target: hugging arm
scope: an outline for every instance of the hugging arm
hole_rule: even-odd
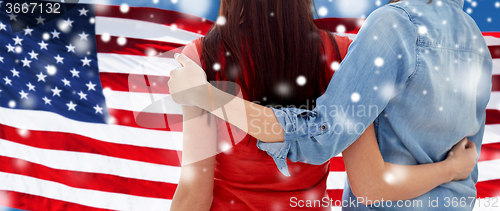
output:
[[[477,152],[474,143],[465,139],[461,141],[452,149],[447,158],[443,161],[429,164],[413,165],[401,165],[384,162],[375,135],[374,127],[372,123],[358,139],[343,152],[343,158],[351,190],[356,197],[362,197],[364,205],[368,201],[383,200],[388,201],[406,200],[417,197],[433,189],[442,184],[455,180],[459,180],[466,179],[476,164]]]
[[[208,117],[210,114],[197,107],[183,106],[183,140],[182,163],[180,179],[172,201],[171,210],[175,211],[190,210],[197,210],[202,211],[210,210],[212,203],[214,179],[214,173],[216,149],[216,136],[215,119],[212,115],[209,122]]]

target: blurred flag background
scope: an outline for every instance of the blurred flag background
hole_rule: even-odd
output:
[[[217,19],[219,0],[81,0],[74,9],[53,20],[43,16],[32,18],[36,25],[13,33],[10,23],[23,18],[6,12],[5,2],[0,1],[0,211],[27,210],[165,210],[169,207],[179,178],[182,143],[182,124],[169,124],[157,129],[136,122],[139,111],[149,119],[167,119],[174,122],[182,122],[181,109],[168,96],[168,71],[178,66],[173,57],[173,52],[179,52],[185,44],[205,34]],[[478,198],[500,197],[500,2],[495,0],[466,0],[464,10],[474,18],[482,31],[494,60],[493,90],[487,112],[487,124],[479,164]],[[319,17],[318,26],[354,38],[364,19],[375,9],[386,4],[389,0],[316,0],[316,7]],[[341,199],[345,176],[342,156],[332,158],[327,188],[330,198]],[[159,98],[166,106],[160,109],[143,109]],[[477,206],[474,210],[489,210]],[[133,102],[129,99],[140,99]]]

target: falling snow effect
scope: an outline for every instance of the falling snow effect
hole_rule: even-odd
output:
[[[221,26],[225,25],[227,20],[226,19],[224,16],[219,16],[216,21],[216,24]]]
[[[354,103],[360,102],[359,101],[361,98],[360,94],[356,92],[351,95],[351,101]]]
[[[375,66],[380,67],[382,67],[384,65],[384,61],[381,57],[377,57],[379,58],[376,58],[374,62]]]
[[[299,76],[298,78],[297,76],[296,82],[299,86],[303,86],[306,85],[307,80],[305,76]]]

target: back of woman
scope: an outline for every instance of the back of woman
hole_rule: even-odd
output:
[[[282,106],[291,106],[314,109],[314,99],[318,97],[325,91],[333,72],[330,66],[333,62],[339,62],[345,56],[350,40],[346,37],[334,37],[329,33],[318,29],[314,24],[310,0],[285,1],[265,0],[222,0],[219,16],[227,18],[225,24],[215,24],[205,38],[194,41],[186,47],[183,53],[194,60],[200,62],[207,75],[208,81],[234,82],[241,88],[241,96],[246,99],[264,105],[277,107]],[[220,119],[216,119],[217,125],[217,153],[215,166],[212,210],[284,210],[301,208],[311,210],[330,210],[330,208],[321,206],[318,200],[328,196],[326,192],[326,182],[330,166],[329,162],[322,165],[312,165],[288,162],[290,177],[284,176],[277,168],[272,158],[256,147],[257,140],[240,130]]]

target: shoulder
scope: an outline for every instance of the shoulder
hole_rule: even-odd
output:
[[[182,51],[182,54],[186,55],[189,58],[194,61],[199,65],[201,65],[201,61],[200,60],[202,52],[202,38],[198,38],[198,39],[192,41],[186,45]]]
[[[342,59],[344,58],[347,53],[348,49],[350,45],[350,44],[354,41],[347,36],[344,36],[336,35],[335,33],[334,37],[336,41],[338,46],[339,52],[341,55]]]

